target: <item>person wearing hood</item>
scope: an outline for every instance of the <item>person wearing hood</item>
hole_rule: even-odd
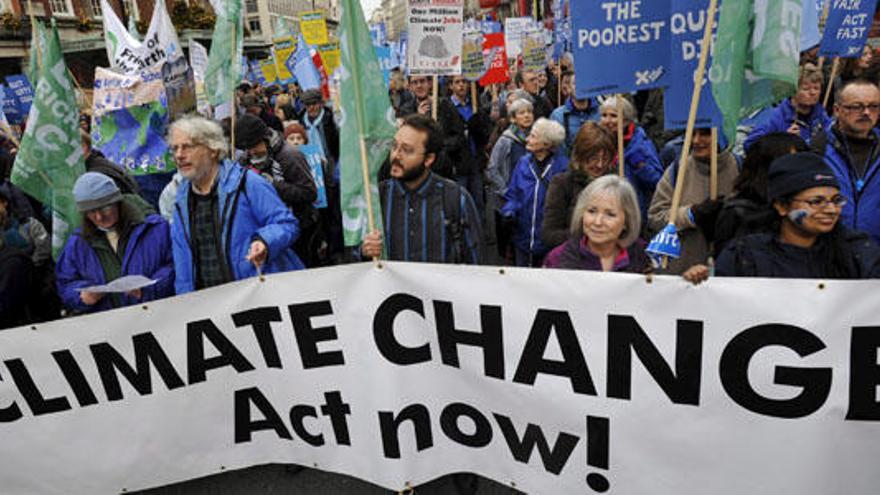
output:
[[[843,208],[848,199],[841,194],[838,180],[821,156],[808,152],[783,155],[772,162],[768,175],[768,196],[773,205],[767,211],[770,232],[749,235],[733,240],[719,257],[715,267],[716,276],[736,276],[782,278],[828,278],[853,279],[880,278],[880,250],[867,234],[849,229],[841,221]],[[686,273],[685,279],[698,283],[708,278],[708,268],[695,267]]]
[[[302,269],[303,265],[291,247],[300,234],[299,222],[280,198],[274,186],[255,172],[226,159],[227,143],[219,123],[198,116],[188,116],[178,119],[169,128],[169,147],[184,181],[179,185],[171,229],[176,277],[175,290],[179,294],[256,276],[258,272],[273,273]]]
[[[635,189],[638,195],[642,218],[646,218],[648,209],[658,182],[663,174],[664,170],[658,154],[653,143],[648,137],[643,128],[636,124],[636,110],[632,103],[624,97],[620,100],[623,116],[618,116],[618,96],[605,99],[600,108],[600,124],[615,136],[617,135],[618,118],[623,118],[624,140],[624,173]]]
[[[169,225],[160,215],[154,214],[142,199],[133,195],[123,195],[111,178],[96,172],[86,172],[77,179],[73,191],[77,209],[83,214],[82,225],[69,238],[57,261],[56,270],[57,289],[62,302],[68,309],[81,313],[96,312],[173,296],[174,272]],[[156,281],[153,285],[121,293],[105,293],[81,290],[90,287],[105,284],[126,275],[140,275]]]

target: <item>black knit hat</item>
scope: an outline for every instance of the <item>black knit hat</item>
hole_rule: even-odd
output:
[[[832,187],[839,188],[839,184],[831,168],[824,162],[822,157],[814,153],[808,152],[800,152],[784,155],[776,159],[771,163],[768,174],[768,199],[773,200],[781,199],[807,189],[815,187]]]
[[[256,116],[249,114],[244,114],[236,121],[235,130],[235,147],[244,151],[257,145],[261,141],[269,137],[268,127],[262,119]]]

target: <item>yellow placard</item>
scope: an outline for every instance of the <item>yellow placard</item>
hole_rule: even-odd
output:
[[[271,58],[266,59],[262,61],[261,60],[260,65],[263,76],[267,84],[272,84],[276,82],[277,78],[275,61]]]
[[[281,84],[288,84],[293,81],[293,77],[286,65],[286,61],[294,52],[296,48],[296,39],[290,36],[286,36],[273,39],[274,57],[276,68],[276,76]]]
[[[341,57],[338,42],[333,42],[317,46],[318,50],[321,56],[321,57],[325,71],[328,75],[333,73],[341,64]]]
[[[329,43],[328,34],[326,22],[323,11],[318,10],[300,13],[300,29],[304,39],[310,45],[315,46]]]

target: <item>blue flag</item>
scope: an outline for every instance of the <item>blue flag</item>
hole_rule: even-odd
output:
[[[667,257],[677,259],[681,256],[681,246],[679,237],[675,225],[670,223],[665,226],[661,231],[652,238],[646,250],[655,267],[659,267],[663,257]]]
[[[603,94],[628,92],[667,86],[669,82],[670,36],[669,22],[670,0],[654,0],[650,2],[571,2],[577,98],[583,99]]]
[[[390,71],[394,66],[392,58],[392,51],[390,47],[386,46],[374,46],[376,54],[386,87],[390,85]]]
[[[825,29],[820,45],[819,55],[829,57],[845,57],[852,58],[861,56],[870,29],[872,25],[877,0],[845,1],[837,0],[831,4],[826,22]]]
[[[664,94],[664,129],[674,130],[686,128],[691,99],[693,94],[695,73],[698,65],[701,40],[703,36],[709,0],[672,0],[672,14],[670,18],[671,39],[670,84]],[[697,110],[696,127],[722,127],[723,118],[711,92],[710,71],[706,70]],[[706,66],[711,68],[711,52]]]
[[[293,54],[289,57],[285,63],[288,69],[296,78],[302,90],[316,89],[320,89],[321,85],[321,77],[311,57],[309,47],[300,33],[296,49]]]
[[[12,124],[20,124],[30,111],[34,95],[33,89],[27,77],[21,73],[17,75],[11,75],[6,77],[7,85],[3,108],[8,120]]]

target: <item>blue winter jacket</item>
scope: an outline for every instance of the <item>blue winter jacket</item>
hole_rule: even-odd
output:
[[[546,253],[550,249],[539,239],[544,212],[544,205],[547,189],[553,177],[564,172],[568,169],[568,158],[559,150],[549,158],[549,163],[542,172],[531,152],[522,157],[515,168],[505,195],[505,203],[501,211],[502,215],[506,217],[516,217],[517,223],[512,239],[515,246],[522,251],[540,256]]]
[[[255,173],[244,169],[230,160],[225,160],[221,163],[218,179],[218,209],[217,216],[221,224],[221,241],[226,261],[235,281],[257,275],[255,265],[246,259],[251,243],[257,239],[263,240],[269,250],[268,259],[261,268],[263,273],[273,273],[303,269],[303,265],[291,248],[300,233],[297,219],[284,204],[271,184]],[[193,291],[196,287],[196,274],[193,257],[189,207],[190,181],[184,178],[178,190],[171,230],[176,275],[175,286],[177,294]]]
[[[599,111],[599,105],[595,98],[589,98],[590,105],[584,112],[575,108],[571,98],[569,98],[564,105],[557,108],[551,113],[550,118],[564,127],[566,135],[563,149],[563,153],[568,157],[572,148],[573,142],[579,130],[584,123],[590,121],[598,121],[600,116]]]
[[[841,220],[846,227],[867,232],[876,243],[880,243],[880,132],[876,127],[873,131],[875,142],[874,148],[870,155],[870,162],[863,177],[858,177],[850,164],[846,143],[842,141],[842,135],[833,128],[824,134],[827,140],[824,153],[825,161],[833,170],[840,185],[840,194],[848,199],[848,203],[843,207]]]
[[[786,132],[799,116],[790,98],[782,102],[770,112],[763,121],[755,126],[744,142],[744,150],[748,150],[753,143],[765,135],[775,132]],[[813,135],[817,132],[828,128],[832,121],[821,104],[815,104],[806,122],[807,126],[799,125],[799,135],[809,144]]]
[[[664,168],[654,145],[641,127],[635,126],[632,137],[624,150],[625,170],[625,176],[633,186],[637,194],[639,205],[643,218],[647,218],[647,212],[654,194],[657,184],[663,175]]]
[[[128,238],[122,258],[120,276],[131,275],[141,275],[158,281],[155,284],[141,289],[143,298],[139,301],[124,294],[117,294],[115,298],[124,306],[164,298],[174,295],[174,284],[175,276],[168,223],[160,215],[152,214],[146,216],[143,222],[134,226]],[[81,229],[76,229],[67,242],[56,264],[57,289],[64,306],[80,312],[94,312],[112,309],[114,305],[114,297],[105,296],[97,303],[91,306],[85,305],[80,298],[80,293],[75,289],[108,283],[98,256],[90,244],[82,235]]]

